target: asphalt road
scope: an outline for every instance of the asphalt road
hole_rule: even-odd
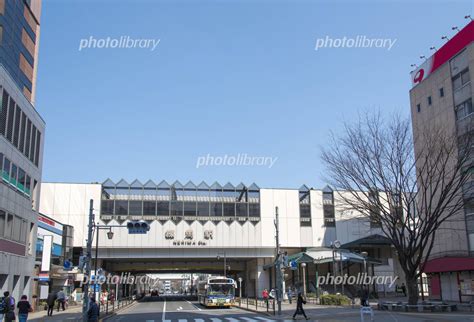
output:
[[[230,322],[245,321],[250,322],[273,321],[292,321],[291,316],[293,312],[287,312],[280,318],[246,311],[238,308],[222,309],[207,308],[203,307],[193,300],[174,298],[162,299],[156,302],[142,302],[135,304],[129,308],[123,310],[117,315],[106,320],[108,322],[156,322],[160,321],[169,322]],[[391,322],[429,322],[433,321],[444,322],[474,322],[474,314],[466,313],[437,313],[433,314],[425,313],[423,314],[413,313],[381,311],[374,311],[375,316],[374,321]],[[309,308],[305,311],[312,321],[331,321],[335,322],[360,321],[360,314],[358,309],[338,308],[319,308],[313,309]],[[364,321],[370,321],[370,317],[367,314]],[[305,320],[301,315],[298,320]]]
[[[198,304],[195,299],[178,297],[160,297],[160,299],[144,299],[149,301],[138,302],[122,310],[118,314],[104,321],[111,322],[156,322],[160,321],[169,322],[233,322],[242,321],[251,322],[274,321],[291,321],[292,311],[286,309],[280,319],[263,313],[254,313],[237,308],[223,309],[205,308]],[[466,312],[440,313],[416,313],[381,311],[374,311],[374,321],[389,322],[474,322],[474,314]],[[317,308],[306,307],[306,312],[311,321],[326,321],[339,322],[360,321],[360,314],[358,309],[326,307],[317,307]],[[38,316],[33,313],[28,321],[41,322],[58,321],[67,322],[82,321],[79,307],[58,314],[55,310],[53,317]],[[365,315],[365,321],[370,321],[370,317]],[[301,315],[298,320],[304,320]]]
[[[217,322],[255,321],[272,321],[265,315],[261,314],[257,314],[236,308],[205,308],[195,301],[174,299],[165,299],[161,301],[151,302],[141,302],[136,304],[129,308],[123,310],[117,315],[106,320],[108,322],[125,322],[129,321],[138,322],[158,322],[156,321],[172,322],[176,321],[181,322],[202,322],[206,321]]]

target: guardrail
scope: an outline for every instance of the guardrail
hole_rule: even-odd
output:
[[[243,307],[249,309],[253,309],[258,310],[259,307],[266,309],[266,313],[271,313],[276,314],[276,300],[274,299],[268,299],[268,300],[256,298],[236,298],[235,300],[235,304],[240,307]]]
[[[135,298],[132,296],[128,296],[130,297],[126,297],[118,299],[113,301],[109,300],[103,303],[101,301],[100,306],[100,317],[104,317],[113,312],[128,305],[129,305],[135,301]]]

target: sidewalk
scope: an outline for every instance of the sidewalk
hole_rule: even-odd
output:
[[[29,313],[28,317],[28,321],[42,321],[40,322],[47,321],[77,321],[81,320],[82,307],[81,305],[78,305],[67,308],[65,311],[59,311],[59,313],[55,307],[55,309],[52,316],[50,317],[47,316],[47,310],[42,310],[30,313]]]

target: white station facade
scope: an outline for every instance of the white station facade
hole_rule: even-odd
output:
[[[325,288],[316,284],[316,276],[332,272],[333,263],[310,254],[325,253],[335,239],[353,253],[368,252],[367,263],[344,261],[338,269],[344,274],[354,275],[363,270],[373,275],[394,276],[399,274],[400,270],[394,256],[394,250],[383,236],[379,227],[356,213],[344,210],[344,205],[338,204],[330,187],[320,190],[303,186],[299,189],[273,189],[261,188],[256,185],[208,184],[154,182],[150,180],[144,184],[137,180],[133,182],[107,180],[103,184],[42,183],[41,191],[40,212],[74,228],[74,247],[85,248],[90,198],[94,203],[96,222],[105,225],[123,225],[123,229],[118,227],[111,228],[114,233],[113,239],[108,239],[106,230],[99,230],[99,265],[110,272],[154,273],[187,272],[223,274],[225,258],[228,276],[244,278],[243,288],[247,296],[260,295],[264,288],[272,288],[275,282],[273,266],[276,246],[274,221],[278,207],[280,247],[292,257],[308,263],[306,270],[288,271],[285,275],[286,286],[301,286],[301,273],[306,274],[307,292]],[[129,234],[125,224],[132,220],[145,220],[151,225],[148,234]],[[396,285],[373,285],[375,292],[393,292]]]

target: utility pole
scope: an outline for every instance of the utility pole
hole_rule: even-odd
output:
[[[282,290],[283,285],[281,266],[281,259],[279,239],[279,221],[278,206],[277,208],[276,206],[275,211],[276,218],[274,222],[276,231],[276,236],[275,234],[276,242],[276,260],[275,264],[276,272],[276,292],[278,311],[278,315],[281,315]]]
[[[89,302],[89,296],[90,274],[90,269],[92,246],[92,241],[94,222],[93,203],[93,199],[90,199],[89,218],[88,235],[87,242],[85,263],[84,278],[86,278],[86,283],[84,288],[83,305],[83,320],[84,322],[88,321],[88,317],[87,313]]]

